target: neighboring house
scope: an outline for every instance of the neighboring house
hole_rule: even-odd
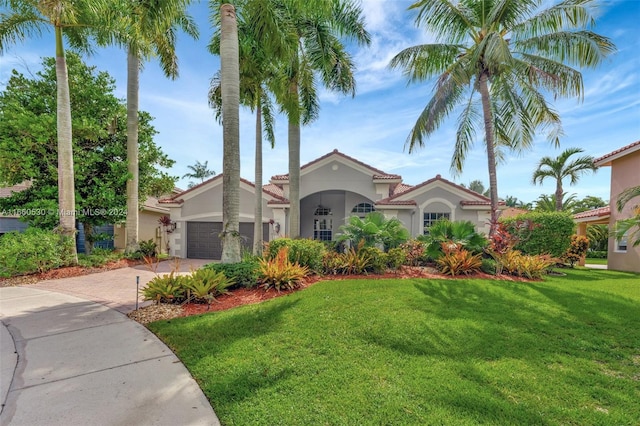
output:
[[[578,224],[578,234],[585,235],[587,225],[608,224],[610,230],[614,230],[617,220],[629,218],[634,215],[634,210],[640,203],[640,199],[634,199],[627,204],[623,211],[619,212],[616,205],[619,194],[628,188],[640,185],[640,141],[637,141],[594,160],[595,165],[599,167],[611,166],[610,205],[605,207],[576,214],[574,218]],[[640,246],[633,247],[628,239],[624,238],[619,240],[612,236],[609,239],[607,264],[609,269],[633,272],[640,272]]]
[[[379,211],[388,217],[398,217],[413,236],[428,232],[428,227],[438,219],[468,220],[474,223],[479,231],[489,233],[490,199],[445,179],[439,175],[415,186],[404,184],[400,175],[387,173],[335,150],[301,167],[300,177],[300,237],[329,241],[335,239],[340,227],[350,215],[363,216],[370,211]],[[161,205],[170,208],[172,221],[176,223],[176,229],[171,235],[171,254],[179,257],[220,259],[222,248],[219,236],[222,230],[222,174],[207,181],[169,199],[160,200]],[[288,235],[289,193],[289,175],[276,175],[271,178],[270,183],[263,186],[262,200],[263,206],[263,241]],[[254,215],[254,184],[241,178],[240,189],[240,232],[244,246],[248,251],[252,247]]]
[[[23,232],[27,228],[27,224],[19,220],[19,217],[11,212],[7,212],[10,214],[3,215],[0,210],[0,235],[8,232],[17,231]],[[0,198],[8,198],[14,193],[23,191],[29,188],[31,184],[28,180],[22,183],[8,187],[0,187]]]

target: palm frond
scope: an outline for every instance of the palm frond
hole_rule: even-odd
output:
[[[460,45],[440,44],[423,44],[404,49],[392,58],[389,67],[395,69],[402,69],[404,74],[410,83],[426,80],[443,73],[451,66],[464,51],[464,47]]]

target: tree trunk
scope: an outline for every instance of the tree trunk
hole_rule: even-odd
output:
[[[127,197],[126,234],[126,252],[131,253],[138,250],[139,228],[139,198],[138,194],[139,182],[138,147],[138,107],[139,85],[139,75],[140,61],[138,56],[129,47],[127,59],[127,167],[129,178],[126,185]]]
[[[556,187],[555,196],[556,207],[556,211],[562,211],[563,209],[563,197],[564,193],[561,178],[557,183]]]
[[[256,94],[257,101],[256,110],[256,130],[255,153],[255,198],[254,221],[254,235],[253,254],[257,256],[262,254],[263,239],[262,222],[263,211],[262,204],[262,154],[262,116],[261,91],[259,88]]]
[[[93,237],[93,228],[91,224],[87,223],[82,223],[84,232],[84,247],[85,255],[89,256],[90,255],[91,255],[94,244]]]
[[[72,126],[68,77],[62,37],[62,28],[56,25],[55,30],[56,52],[57,105],[58,167],[59,227],[61,235],[71,238],[74,242],[71,254],[73,263],[77,265],[77,252],[75,242],[75,196],[74,173],[72,138]]]
[[[223,202],[222,263],[239,263],[241,259],[239,227],[240,181],[239,122],[239,52],[236,16],[234,5],[224,4],[221,7],[221,31],[220,48],[221,70],[222,115],[223,123]]]
[[[289,199],[290,203],[289,220],[289,238],[298,238],[300,235],[300,157],[301,135],[299,113],[289,117],[288,129],[289,167]],[[298,86],[296,82],[292,82],[290,88],[295,100],[295,105],[299,105],[299,97]]]
[[[498,197],[496,163],[495,155],[493,119],[490,104],[490,96],[488,86],[488,77],[485,72],[480,76],[479,83],[479,91],[481,95],[487,152],[491,206],[491,219],[489,236],[492,237],[496,229],[498,218],[498,205],[499,201]]]

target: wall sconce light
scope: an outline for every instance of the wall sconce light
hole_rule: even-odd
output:
[[[274,227],[274,232],[277,234],[279,234],[280,230],[280,224],[277,222],[275,222]]]

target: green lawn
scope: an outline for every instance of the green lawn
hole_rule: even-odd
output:
[[[300,292],[260,304],[194,317],[154,323],[149,327],[170,345],[195,376],[224,425],[405,425],[637,425],[640,414],[640,275],[605,270],[566,270],[567,276],[548,278],[544,282],[524,283],[483,280],[427,280],[423,279],[335,281],[322,282]]]
[[[606,265],[608,261],[608,259],[596,258],[586,258],[585,261],[586,264],[591,264]]]

